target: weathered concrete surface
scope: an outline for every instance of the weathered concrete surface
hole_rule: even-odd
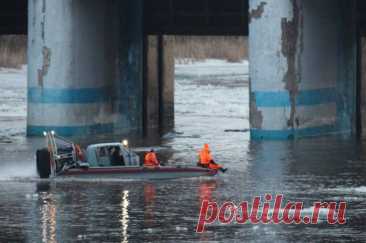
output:
[[[167,36],[163,36],[162,43],[163,48],[162,51],[162,70],[161,79],[160,86],[161,84],[160,93],[160,100],[161,98],[160,104],[161,108],[160,117],[160,122],[161,132],[164,133],[168,132],[172,130],[174,126],[174,89],[175,85],[174,78],[174,48],[173,43],[171,37]]]
[[[172,130],[174,126],[174,52],[173,54],[174,48],[173,43],[170,36],[155,36],[147,36],[147,48],[146,57],[147,61],[145,69],[146,75],[145,94],[146,103],[145,107],[146,117],[145,125],[148,134],[153,134],[157,132],[164,133]]]
[[[119,70],[117,80],[119,86],[118,103],[119,116],[116,126],[117,130],[125,134],[133,134],[139,136],[143,136],[143,121],[144,117],[143,112],[144,103],[143,80],[143,14],[143,0],[130,0],[128,1],[118,1],[118,8],[121,12],[119,25],[119,55],[117,64]]]
[[[159,77],[159,61],[158,42],[158,38],[155,34],[154,36],[147,36],[146,51],[145,56],[146,54],[145,79],[145,100],[146,98],[145,110],[146,114],[145,127],[147,135],[151,134],[155,134],[159,132],[160,124],[160,113],[160,106],[159,99],[160,91],[159,84],[160,86]]]
[[[114,16],[113,12],[115,8],[114,1],[107,4],[100,0],[85,1],[77,0],[67,0],[63,1],[53,0],[31,0],[29,4],[29,26],[28,79],[28,122],[27,131],[28,135],[39,135],[44,130],[52,129],[63,135],[71,135],[83,133],[90,134],[100,131],[112,132],[115,112],[113,105],[115,95],[114,90],[114,84],[115,68],[114,61],[116,57],[113,50],[116,46],[114,35],[113,23],[114,19],[109,17]],[[109,29],[104,26],[111,26]]]
[[[331,133],[344,133],[349,134],[354,131],[355,117],[356,52],[355,27],[353,1],[347,2],[341,0],[335,1],[326,0],[322,1],[278,0],[268,0],[264,1],[256,0],[250,0],[250,11],[262,10],[251,20],[249,37],[250,49],[251,103],[250,107],[251,119],[251,136],[255,139],[283,139],[307,136],[313,136]]]
[[[359,90],[360,98],[360,120],[361,136],[364,140],[366,137],[366,37],[361,37],[360,44],[360,62],[361,60],[360,67],[360,92]]]
[[[40,135],[43,130],[55,130],[58,134],[68,136],[113,133],[128,134],[133,133],[142,134],[143,105],[142,66],[142,1],[93,0],[89,1],[77,0],[29,0],[28,104],[27,135]]]
[[[261,18],[264,11],[264,7],[266,4],[266,2],[261,2],[257,7],[257,8],[251,10],[249,14],[249,22],[250,22],[254,19],[256,19]]]

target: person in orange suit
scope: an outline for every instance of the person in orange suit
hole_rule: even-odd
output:
[[[147,167],[156,167],[160,166],[160,164],[157,158],[157,156],[154,150],[152,148],[151,151],[145,155],[144,162],[144,166]]]
[[[205,168],[209,168],[215,170],[219,170],[224,173],[225,173],[227,169],[222,167],[222,166],[214,162],[210,149],[208,144],[204,144],[204,146],[199,153],[199,160],[198,165]]]
[[[85,161],[85,157],[83,152],[80,146],[81,145],[75,144],[74,149],[75,147],[75,152],[77,160],[81,161]]]

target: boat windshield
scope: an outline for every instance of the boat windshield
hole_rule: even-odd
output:
[[[124,166],[125,164],[123,155],[119,146],[104,146],[96,149],[96,155],[98,167],[99,166],[103,167],[108,166]]]

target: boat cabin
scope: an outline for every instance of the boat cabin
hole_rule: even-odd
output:
[[[88,146],[86,151],[86,155],[87,161],[90,167],[99,167],[122,166],[140,166],[139,156],[128,148],[124,146],[120,143],[105,143],[101,144],[96,144]]]

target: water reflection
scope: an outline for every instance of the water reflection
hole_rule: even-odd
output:
[[[214,197],[213,198],[213,193],[216,191],[217,187],[217,181],[215,180],[207,180],[209,181],[204,181],[200,182],[199,187],[198,195],[199,197],[199,204],[201,207],[203,199],[204,200],[207,200],[213,202],[211,201],[216,201]],[[203,242],[205,242],[209,241],[210,238],[208,234],[200,234],[199,236],[199,240]]]
[[[129,191],[125,190],[121,195],[121,217],[120,221],[121,225],[121,242],[124,243],[128,243],[128,236],[129,238],[128,231],[129,217],[128,208],[130,203],[129,202]]]
[[[207,180],[209,181],[204,181],[200,183],[199,188],[199,195],[200,203],[199,203],[201,206],[202,201],[205,200],[213,201],[214,200],[212,196],[213,192],[217,189],[217,181],[215,180]]]
[[[49,183],[37,183],[37,189],[39,196],[40,211],[41,219],[42,242],[49,243],[57,243],[56,233],[57,219],[56,201],[52,193],[49,192],[50,187]]]
[[[258,142],[254,141],[250,142],[248,156],[251,162],[250,163],[248,176],[250,177],[250,181],[254,183],[256,190],[262,193],[267,193],[272,191],[276,191],[282,183],[287,170],[288,162],[292,160],[291,148],[291,144],[274,142],[276,141]]]
[[[156,189],[154,184],[150,183],[145,183],[143,193],[144,191],[144,224],[146,228],[150,228],[153,227],[154,221],[154,209],[156,193]]]

